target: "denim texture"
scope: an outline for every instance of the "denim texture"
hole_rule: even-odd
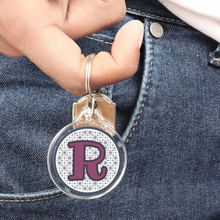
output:
[[[101,89],[101,91],[111,97],[117,106],[116,129],[126,144],[128,155],[128,165],[124,178],[117,188],[105,196],[94,200],[80,200],[71,198],[65,195],[57,189],[50,178],[47,168],[47,155],[49,144],[57,132],[72,121],[71,117],[72,103],[80,99],[65,91],[26,58],[13,58],[0,54],[0,220],[21,219],[43,219],[47,220],[80,219],[151,219],[209,220],[220,219],[220,116],[219,112],[220,102],[220,69],[209,64],[211,52],[219,53],[218,43],[189,26],[177,18],[167,10],[156,0],[128,0],[127,5],[127,14],[122,23],[117,26],[77,41],[84,55],[104,50],[110,52],[114,37],[120,27],[129,20],[138,19],[145,24],[145,33],[144,42],[141,49],[141,59],[137,73],[130,79]],[[152,22],[159,22],[162,26],[165,34],[160,38],[156,38],[151,35],[149,28]]]

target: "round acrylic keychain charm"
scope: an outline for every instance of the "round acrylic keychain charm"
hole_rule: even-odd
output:
[[[92,199],[100,197],[111,191],[113,189],[118,185],[124,174],[126,168],[127,160],[126,148],[121,138],[115,130],[115,105],[109,97],[100,93],[90,93],[79,100],[78,102],[73,104],[73,122],[62,129],[53,139],[49,148],[48,157],[48,167],[51,178],[58,188],[71,197],[82,199]]]

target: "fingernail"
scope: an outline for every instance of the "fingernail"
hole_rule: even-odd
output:
[[[139,46],[139,50],[141,48],[143,40],[144,34],[144,26],[142,22],[140,22],[141,24],[140,23],[139,36],[138,41],[139,45],[138,43]]]

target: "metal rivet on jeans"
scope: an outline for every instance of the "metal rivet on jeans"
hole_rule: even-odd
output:
[[[151,23],[150,27],[150,31],[153,36],[157,38],[158,38],[162,37],[163,33],[163,28],[159,23],[155,22]]]

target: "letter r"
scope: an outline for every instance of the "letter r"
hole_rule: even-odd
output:
[[[71,181],[76,180],[83,180],[85,176],[84,173],[85,168],[83,167],[86,167],[87,173],[90,179],[97,180],[101,180],[106,176],[107,172],[107,169],[104,165],[101,169],[101,171],[99,174],[98,170],[98,166],[105,158],[105,149],[100,143],[91,141],[73,141],[75,142],[70,142],[68,145],[69,148],[73,148],[73,175],[71,175],[67,178]],[[90,147],[97,148],[99,151],[99,156],[97,159],[88,161],[85,157],[86,147]]]

